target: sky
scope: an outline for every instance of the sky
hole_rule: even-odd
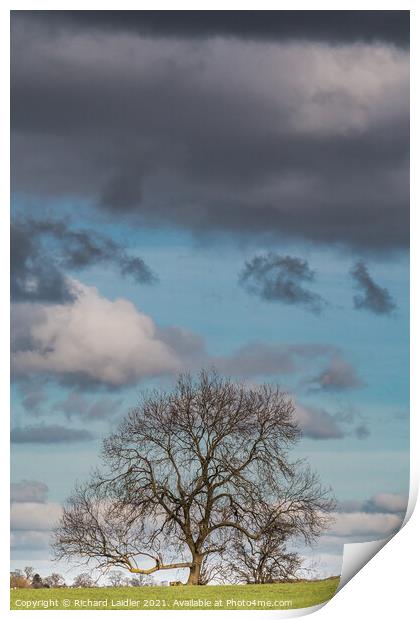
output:
[[[343,543],[381,538],[396,530],[406,507],[409,484],[408,342],[409,282],[409,12],[399,11],[228,11],[220,12],[12,11],[11,127],[12,465],[12,567],[35,566],[43,576],[57,569],[50,559],[50,531],[76,481],[86,479],[97,462],[101,441],[150,387],[170,389],[178,373],[210,368],[246,384],[275,383],[291,394],[303,435],[295,455],[306,458],[338,499],[336,522],[313,551],[302,550],[323,575],[340,573]],[[58,570],[72,576],[73,567],[60,565]]]

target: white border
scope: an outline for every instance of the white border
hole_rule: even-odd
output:
[[[71,3],[58,0],[49,0],[42,3],[18,1],[2,3],[0,11],[0,38],[3,93],[0,99],[1,113],[1,131],[3,150],[1,173],[0,249],[1,281],[0,325],[2,331],[0,364],[0,392],[2,396],[3,414],[6,418],[5,429],[0,434],[1,473],[0,478],[3,503],[0,513],[1,534],[0,539],[0,609],[8,618],[16,612],[9,611],[9,538],[9,416],[9,354],[8,350],[9,334],[9,150],[9,51],[10,47],[9,10],[83,9],[102,10],[122,9],[229,10],[284,10],[293,9],[337,10],[411,10],[412,31],[411,40],[411,63],[417,70],[412,72],[411,90],[412,110],[412,170],[419,170],[418,142],[414,139],[420,135],[418,122],[414,111],[420,108],[418,97],[418,41],[420,37],[417,14],[414,1],[372,1],[334,2],[268,2],[232,1],[194,2],[168,1],[143,2],[127,1],[119,3],[98,0],[87,3],[75,0]],[[365,619],[371,614],[384,620],[398,615],[400,620],[412,618],[416,604],[415,593],[418,589],[419,512],[418,508],[402,531],[351,580],[351,585],[346,587],[317,613],[320,619],[353,618],[361,613]],[[417,439],[420,435],[418,418],[419,404],[418,374],[420,368],[418,347],[419,326],[413,319],[411,326],[411,410],[414,414],[411,418],[411,483],[409,513],[413,510],[419,482],[419,464]],[[417,174],[411,180],[412,220],[411,267],[411,317],[420,317],[418,276],[419,264],[417,203],[419,196]],[[294,612],[233,612],[233,614],[252,617],[282,616],[303,615],[303,609]],[[155,611],[152,618],[167,618],[169,614],[183,614],[179,611],[161,612]],[[53,620],[64,612],[50,611],[48,615]],[[83,612],[68,611],[80,620]],[[206,611],[205,614],[219,614],[224,612]],[[97,614],[101,612],[89,611],[88,617]],[[202,611],[197,614],[190,612],[189,617],[201,615]]]

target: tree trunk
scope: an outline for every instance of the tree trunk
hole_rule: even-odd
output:
[[[187,585],[201,585],[200,580],[202,563],[203,561],[203,556],[200,554],[194,554],[192,560],[193,564],[191,568],[190,567],[190,572],[186,586]]]

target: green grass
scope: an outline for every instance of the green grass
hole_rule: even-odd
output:
[[[50,589],[20,589],[11,591],[11,609],[107,609],[112,610],[129,609],[176,609],[272,609],[287,609],[309,607],[329,600],[334,594],[339,582],[339,577],[324,580],[295,582],[287,584],[204,586],[190,586],[103,588],[75,589],[70,588]]]

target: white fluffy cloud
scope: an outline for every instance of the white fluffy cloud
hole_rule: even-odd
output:
[[[368,501],[374,511],[378,512],[395,513],[401,512],[405,512],[407,508],[408,498],[404,495],[392,493],[379,493],[375,495]]]
[[[177,326],[158,327],[151,317],[142,312],[128,299],[111,300],[102,296],[96,289],[72,280],[73,303],[48,305],[21,303],[14,304],[12,316],[12,367],[15,376],[27,377],[39,374],[48,374],[78,383],[96,382],[116,387],[134,383],[145,377],[153,377],[190,370],[194,371],[201,366],[214,366],[222,373],[242,378],[256,377],[268,374],[296,374],[308,366],[336,354],[336,349],[327,345],[296,345],[251,343],[224,357],[211,357],[207,351],[205,342],[199,335]],[[309,436],[339,437],[343,434],[328,413],[318,410],[301,409],[298,413]],[[314,424],[319,427],[319,432],[313,429]]]
[[[357,512],[350,513],[334,513],[335,521],[328,533],[329,536],[349,537],[353,536],[368,537],[373,541],[375,537],[382,538],[390,535],[398,529],[401,525],[401,516],[393,514]]]
[[[91,381],[96,381],[116,386],[133,382],[144,376],[154,376],[180,370],[182,365],[175,351],[158,336],[156,326],[151,318],[137,309],[130,301],[123,299],[110,300],[101,296],[95,288],[91,288],[75,282],[73,286],[77,297],[73,304],[44,306],[37,308],[37,320],[29,323],[28,332],[30,347],[14,351],[12,358],[14,371],[19,374],[38,373],[52,373],[68,377],[81,375]],[[30,320],[29,311],[26,318]]]
[[[143,313],[132,303],[125,299],[108,300],[95,289],[73,280],[74,303],[48,305],[19,303],[13,313],[12,338],[12,365],[15,376],[25,378],[39,374],[48,374],[68,382],[83,383],[98,382],[115,388],[135,383],[144,378],[190,370],[194,371],[201,366],[214,366],[222,373],[242,378],[270,374],[280,375],[298,373],[300,369],[336,354],[335,348],[325,345],[294,345],[253,343],[242,347],[228,357],[213,357],[208,354],[203,338],[187,330],[174,326],[163,328],[155,324],[151,317]],[[296,405],[296,416],[305,436],[315,439],[340,439],[345,434],[339,420],[327,411],[320,408]],[[87,418],[107,417],[105,401],[92,408],[79,394],[74,394],[56,406],[69,416],[76,412]],[[14,441],[51,441],[51,436],[56,437],[58,428],[46,438],[46,429],[30,428],[25,431],[15,430]],[[113,401],[111,410],[117,408],[119,401]]]

